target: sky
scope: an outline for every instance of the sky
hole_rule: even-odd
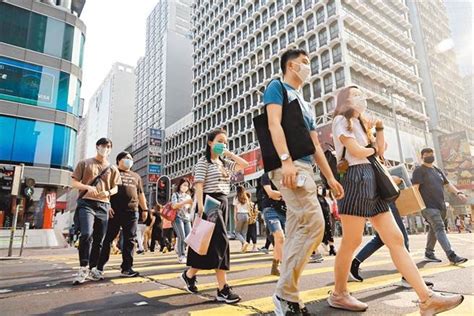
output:
[[[90,98],[101,83],[115,62],[121,62],[135,67],[138,59],[144,55],[145,47],[146,18],[152,10],[159,0],[93,0],[86,2],[85,6],[80,18],[86,25],[87,29],[84,56],[82,88],[81,89],[81,97],[85,99],[84,113],[86,113]]]

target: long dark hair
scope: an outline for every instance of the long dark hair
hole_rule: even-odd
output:
[[[184,183],[188,183],[189,188],[188,190],[188,194],[191,189],[191,181],[190,183],[189,179],[183,178],[179,181],[179,183],[176,188],[176,193],[181,193],[180,189],[182,184]]]
[[[213,142],[217,135],[223,134],[227,135],[227,132],[223,129],[217,129],[212,131],[207,135],[206,148],[206,153],[205,151],[206,158],[209,163],[212,163],[211,158],[212,149],[208,143],[209,141]],[[221,159],[220,156],[219,159]]]

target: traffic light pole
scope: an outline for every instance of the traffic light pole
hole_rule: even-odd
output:
[[[10,240],[9,245],[8,253],[8,257],[12,257],[13,248],[14,236],[15,234],[18,217],[19,210],[21,203],[18,199],[18,192],[14,192],[17,194],[14,196],[14,200],[16,204],[14,216],[11,228]],[[21,168],[20,171],[20,182],[22,178],[23,179],[24,166],[23,164],[20,166],[15,168]]]

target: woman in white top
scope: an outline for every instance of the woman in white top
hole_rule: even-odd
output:
[[[242,247],[241,251],[245,253],[249,245],[246,240],[249,218],[249,208],[250,202],[244,187],[239,185],[237,188],[237,194],[233,201],[234,209],[235,234],[236,238],[241,242]]]
[[[172,205],[173,209],[178,210],[177,215],[175,220],[172,224],[176,235],[178,239],[177,244],[178,259],[179,263],[186,263],[186,252],[185,254],[186,245],[184,241],[186,237],[187,237],[191,230],[191,212],[190,208],[193,203],[193,201],[190,194],[189,195],[191,185],[188,179],[181,179],[177,187],[176,192],[172,196]]]
[[[334,142],[338,160],[346,159],[348,168],[344,175],[341,183],[344,189],[345,195],[339,202],[339,212],[343,229],[343,235],[340,247],[337,253],[334,267],[335,281],[334,290],[328,299],[329,305],[336,308],[354,311],[363,311],[367,309],[368,305],[351,296],[347,288],[348,275],[354,252],[360,245],[366,220],[368,218],[381,237],[385,244],[389,249],[393,262],[397,268],[415,290],[420,300],[420,311],[422,315],[430,315],[451,309],[460,304],[464,298],[460,295],[448,296],[442,296],[429,290],[421,277],[417,267],[413,261],[404,245],[403,235],[397,225],[387,203],[378,195],[374,171],[367,157],[377,155],[382,157],[386,146],[384,138],[383,123],[379,120],[375,122],[368,122],[362,117],[367,107],[366,98],[362,91],[355,86],[342,89],[338,94],[332,129]],[[376,130],[376,136],[374,140],[371,129],[375,124]]]

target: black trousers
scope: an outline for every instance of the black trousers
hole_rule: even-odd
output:
[[[166,244],[163,238],[163,232],[161,227],[158,223],[158,225],[154,225],[152,231],[152,237],[150,245],[150,251],[154,252],[155,250],[157,240],[159,242],[161,252],[166,246]]]
[[[256,244],[257,240],[257,227],[256,223],[252,223],[254,224],[249,224],[248,227],[246,239],[246,240],[249,244],[252,240],[253,245],[254,244]]]
[[[122,271],[126,271],[132,268],[133,264],[133,259],[134,241],[136,237],[138,218],[138,212],[131,210],[116,210],[114,217],[109,220],[107,231],[97,265],[97,269],[103,271],[104,265],[108,262],[110,255],[110,251],[113,240],[116,238],[121,228],[122,228],[123,244],[121,248],[122,256],[122,262],[121,267]]]

